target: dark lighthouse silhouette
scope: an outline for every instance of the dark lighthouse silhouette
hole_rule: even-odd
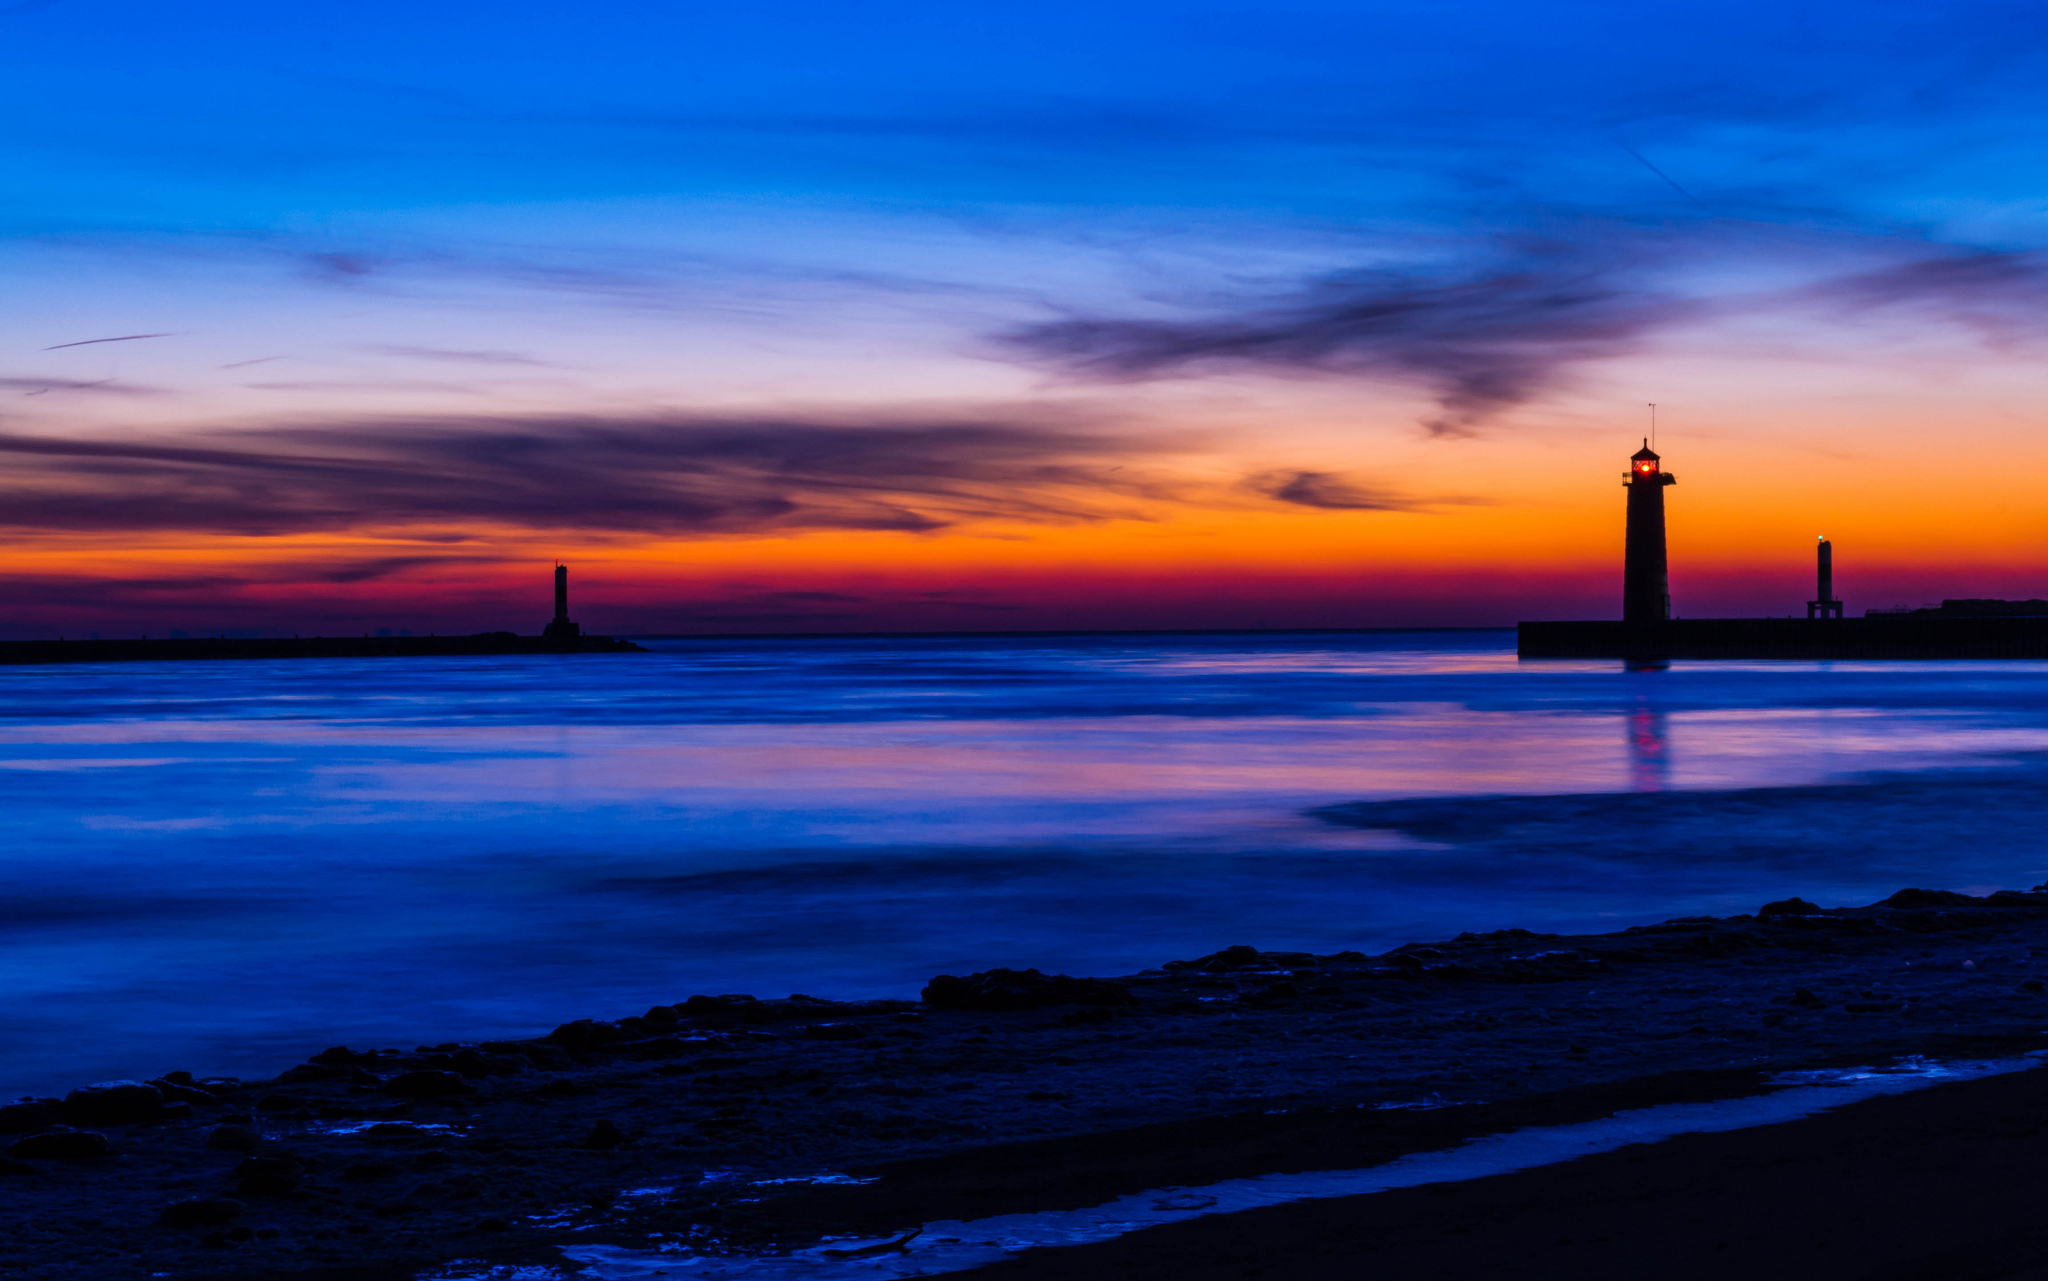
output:
[[[558,561],[554,570],[554,618],[542,631],[543,638],[558,639],[573,639],[581,636],[581,628],[568,618],[568,567]]]
[[[1845,605],[1833,593],[1833,543],[1821,536],[1816,547],[1816,597],[1806,602],[1806,617],[1674,618],[1668,572],[1664,491],[1675,482],[1645,438],[1642,449],[1632,455],[1624,486],[1627,494],[1621,619],[1617,621],[1529,621],[1518,624],[1517,654],[1524,658],[1614,658],[1636,663],[1681,658],[1887,659],[2048,658],[2048,600],[1948,599],[1938,607],[1868,611],[1861,617],[1844,617]]]
[[[1676,483],[1676,477],[1661,470],[1661,460],[1645,438],[1643,448],[1632,456],[1630,471],[1626,474],[1627,504],[1623,604],[1623,622],[1640,623],[1668,620],[1671,616],[1666,543],[1664,489]]]

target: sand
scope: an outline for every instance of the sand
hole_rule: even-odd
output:
[[[1142,1190],[1287,1170],[1352,1168],[1518,1126],[1592,1118],[1625,1106],[1758,1092],[1775,1071],[1920,1055],[1979,1056],[2048,1047],[2048,894],[1967,897],[1912,890],[1870,908],[1679,920],[1605,935],[1554,938],[1511,931],[1401,948],[1377,957],[1229,951],[1095,984],[981,981],[982,997],[1037,1008],[948,1010],[929,1003],[695,998],[518,1042],[326,1051],[266,1082],[160,1078],[170,1114],[126,1124],[92,1120],[93,1102],[0,1110],[3,1144],[67,1133],[52,1120],[106,1136],[106,1156],[12,1158],[0,1178],[0,1270],[30,1280],[111,1276],[392,1278],[457,1259],[493,1263],[558,1261],[562,1244],[693,1242],[706,1249],[778,1248],[843,1233],[879,1235],[930,1220],[1085,1206]],[[1284,1208],[1161,1229],[1103,1247],[1088,1276],[1311,1275],[1361,1248],[1330,1218],[1319,1230]],[[1188,1259],[1226,1255],[1215,1234],[1243,1244],[1251,1271],[1199,1273]],[[1498,1249],[1513,1255],[1522,1219],[1472,1211]],[[208,1145],[223,1124],[248,1132],[240,1149]],[[831,1174],[877,1180],[863,1184],[776,1182]],[[994,1271],[1063,1268],[1028,1257]],[[1290,1255],[1275,1243],[1294,1238],[1324,1243]],[[1694,1196],[1679,1178],[1666,1201]]]

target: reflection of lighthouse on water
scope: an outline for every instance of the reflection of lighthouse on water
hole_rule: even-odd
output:
[[[1638,792],[1656,792],[1668,790],[1670,769],[1667,714],[1640,700],[1626,718],[1631,790]]]

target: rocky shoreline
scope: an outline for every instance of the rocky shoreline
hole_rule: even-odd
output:
[[[398,1049],[329,1049],[265,1082],[176,1073],[0,1106],[0,1270],[21,1278],[204,1277],[392,1278],[469,1260],[445,1275],[486,1274],[493,1263],[554,1263],[572,1241],[742,1250],[910,1228],[929,1219],[1084,1206],[1147,1188],[1291,1169],[1352,1167],[1484,1132],[1678,1097],[1721,1097],[1763,1089],[1768,1072],[1917,1054],[1955,1056],[2048,1047],[2048,892],[1903,891],[1874,906],[1825,910],[1793,898],[1741,917],[1680,919],[1606,934],[1562,937],[1507,930],[1365,954],[1312,955],[1239,946],[1121,978],[1072,978],[1009,970],[936,978],[914,1002],[698,994],[622,1018],[572,1022],[534,1039]]]

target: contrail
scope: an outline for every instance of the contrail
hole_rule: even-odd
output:
[[[1693,193],[1682,186],[1674,179],[1633,148],[1617,140],[1616,144],[1678,192],[1703,208],[1707,208],[1706,203]]]
[[[44,350],[54,350],[83,345],[112,342],[126,341],[176,335],[169,333],[147,333],[73,342],[45,348]]]

